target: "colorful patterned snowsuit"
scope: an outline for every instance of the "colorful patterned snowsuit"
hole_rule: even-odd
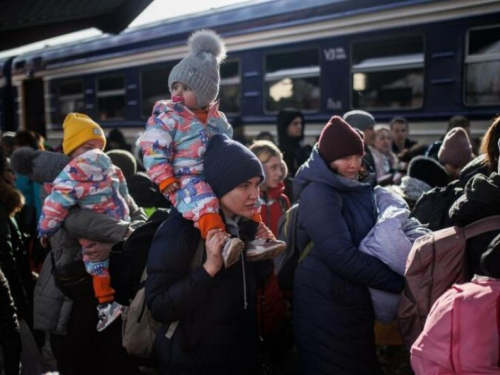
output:
[[[143,151],[145,167],[150,178],[158,185],[167,179],[176,178],[180,184],[180,189],[171,194],[165,194],[172,203],[182,214],[186,219],[198,222],[201,216],[208,213],[219,213],[219,202],[212,190],[204,180],[203,160],[209,140],[214,134],[225,134],[232,138],[233,131],[224,114],[218,111],[218,103],[211,104],[208,114],[206,124],[202,123],[195,114],[182,103],[167,101],[159,101],[155,103],[152,115],[149,119],[145,131],[140,140],[140,145]]]
[[[44,201],[42,212],[38,225],[38,232],[40,237],[50,237],[60,228],[70,208],[76,205],[102,213],[118,220],[130,221],[129,207],[135,207],[135,203],[129,194],[122,171],[113,165],[110,158],[101,150],[93,149],[71,160],[56,178],[52,184],[46,184],[45,188],[51,192]],[[109,277],[108,266],[110,261],[92,262],[84,254],[83,259],[88,273],[99,278]]]

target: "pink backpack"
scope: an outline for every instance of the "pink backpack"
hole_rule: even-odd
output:
[[[405,287],[400,300],[397,319],[401,335],[408,350],[422,331],[427,317],[434,302],[454,284],[468,282],[468,269],[466,265],[466,259],[465,252],[468,239],[487,232],[500,229],[500,215],[481,219],[465,227],[452,227],[440,230],[418,238],[414,243],[407,260],[405,275]]]
[[[499,339],[500,327],[499,322],[500,304],[500,280],[485,277],[475,278],[472,282],[459,285],[455,285],[438,299],[433,306],[425,324],[424,329],[411,348],[411,357],[412,367],[416,375],[451,374],[500,374],[499,359],[500,343]]]

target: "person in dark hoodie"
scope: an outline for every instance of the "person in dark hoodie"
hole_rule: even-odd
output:
[[[296,109],[288,108],[280,110],[277,117],[277,123],[278,141],[279,147],[283,154],[283,158],[288,167],[289,175],[293,178],[299,167],[309,158],[312,148],[310,145],[303,145],[304,137],[305,123],[303,113]]]
[[[295,336],[303,374],[382,374],[375,351],[374,312],[368,287],[398,294],[403,288],[405,280],[380,260],[359,250],[360,243],[375,225],[377,218],[373,187],[374,176],[365,171],[362,162],[364,143],[359,134],[348,124],[335,115],[324,128],[310,158],[299,170],[294,181],[294,190],[300,200],[297,229],[297,245],[303,249],[312,241],[313,247],[305,259],[297,266],[294,282],[294,322]]]
[[[173,207],[168,218],[157,231],[150,249],[147,268],[146,300],[153,317],[163,325],[158,331],[155,345],[162,373],[171,375],[190,374],[256,374],[259,368],[258,348],[259,343],[256,308],[256,290],[262,286],[272,272],[272,261],[248,262],[246,256],[246,248],[240,257],[241,261],[232,267],[224,268],[221,252],[228,235],[225,231],[215,229],[208,232],[206,241],[202,244],[200,232]],[[222,134],[216,134],[209,141],[204,160],[205,177],[220,202],[220,212],[226,224],[226,229],[231,235],[239,238],[246,244],[257,236],[261,238],[274,238],[272,232],[263,225],[251,220],[254,205],[259,197],[259,186],[264,179],[262,165],[254,154],[244,146]],[[204,245],[204,251],[199,250],[200,245]],[[200,262],[194,261],[199,255]]]

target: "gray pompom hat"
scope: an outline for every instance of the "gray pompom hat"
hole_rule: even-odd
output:
[[[226,49],[223,40],[212,30],[203,29],[195,32],[188,38],[188,46],[190,50],[190,54],[178,63],[172,70],[169,76],[168,83],[169,90],[172,91],[172,87],[173,83],[178,82],[184,83],[194,91],[197,101],[197,107],[201,108],[206,106],[215,100],[218,94],[220,81],[219,65],[226,56]]]

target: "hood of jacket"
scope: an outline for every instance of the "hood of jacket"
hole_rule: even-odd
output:
[[[276,200],[277,199],[284,193],[285,187],[284,183],[280,182],[276,187],[267,189],[268,190],[261,190],[260,194],[261,198],[267,196],[268,199]]]
[[[294,109],[284,109],[279,112],[277,119],[277,125],[278,141],[280,149],[283,151],[296,148],[300,146],[300,144],[304,138],[305,123],[303,114],[299,111]],[[302,132],[300,138],[294,138],[287,135],[287,129],[290,124],[295,117],[300,117],[302,120]]]
[[[365,188],[371,188],[375,175],[371,174],[362,181],[348,179],[343,177],[331,170],[319,153],[318,147],[317,143],[314,147],[310,157],[299,169],[294,179],[294,198],[299,199],[302,192],[307,185],[314,182],[324,184],[331,187],[340,192],[367,189]]]
[[[465,187],[463,195],[454,202],[449,211],[451,218],[455,224],[462,225],[466,225],[483,218],[490,216],[497,215],[500,211],[500,175],[494,172],[488,177],[482,174],[478,174],[471,178]]]
[[[466,165],[462,169],[459,176],[459,179],[463,187],[472,177],[479,173],[481,173],[486,175],[490,175],[489,167],[485,160],[485,154],[480,155],[472,160]]]
[[[384,212],[390,208],[390,207],[394,207],[401,210],[407,210],[409,209],[408,205],[404,199],[399,195],[389,189],[382,187],[378,186],[374,188],[375,201],[377,208],[380,213]]]
[[[405,176],[402,180],[400,186],[399,186],[404,195],[407,199],[415,202],[425,193],[433,189],[432,187],[425,182],[419,179],[413,177]]]

